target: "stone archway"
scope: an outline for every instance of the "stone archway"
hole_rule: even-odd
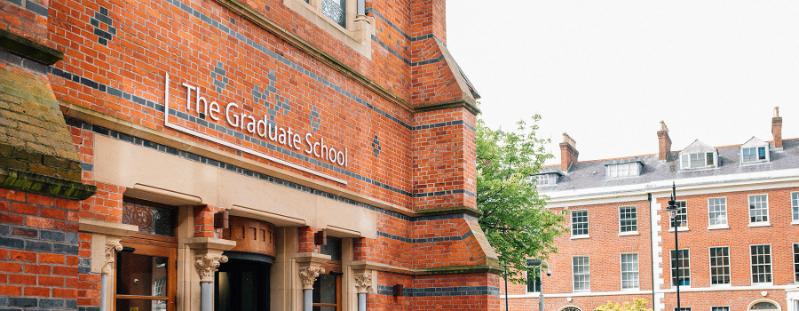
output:
[[[575,306],[568,306],[561,308],[560,311],[582,311],[581,309]]]

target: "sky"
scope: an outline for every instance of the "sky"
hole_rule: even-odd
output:
[[[752,136],[771,141],[771,119],[773,107],[779,105],[783,121],[783,138],[799,137],[799,1],[773,0],[676,0],[672,1],[622,0],[583,1],[563,0],[494,0],[490,1],[450,0],[447,4],[447,46],[481,96],[482,117],[489,126],[510,129],[517,120],[536,114],[542,114],[540,136],[553,139],[548,149],[558,158],[561,133],[566,132],[576,140],[581,160],[600,159],[658,152],[657,133],[661,119],[669,126],[674,150],[680,150],[697,138],[710,145],[742,144]]]

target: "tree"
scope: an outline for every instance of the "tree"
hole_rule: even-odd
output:
[[[554,240],[563,230],[563,216],[545,209],[546,200],[537,193],[534,175],[541,171],[544,162],[553,157],[544,150],[548,141],[537,136],[539,116],[534,115],[531,124],[520,120],[515,131],[494,130],[489,128],[479,119],[477,126],[476,141],[477,167],[477,205],[481,213],[479,222],[489,241],[499,255],[499,263],[507,268],[509,281],[524,282],[524,273],[527,269],[527,259],[532,258],[542,259],[555,250]]]
[[[648,303],[646,299],[637,299],[632,302],[626,302],[623,304],[613,302],[609,302],[595,309],[595,311],[651,311],[652,309],[647,307]]]

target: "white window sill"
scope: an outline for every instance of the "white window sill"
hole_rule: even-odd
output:
[[[585,239],[589,239],[591,237],[588,235],[578,235],[574,236],[571,236],[570,239],[573,240]]]
[[[792,221],[791,224],[794,225],[799,225],[799,221]]]
[[[771,226],[770,222],[760,222],[758,223],[751,223],[750,222],[749,227],[769,227]]]
[[[678,231],[680,232],[684,232],[689,231],[691,230],[687,227],[678,227]],[[669,232],[674,232],[674,228],[673,227],[669,229]]]
[[[635,292],[640,291],[640,288],[622,288],[621,291],[624,292]]]
[[[619,236],[638,236],[639,234],[639,232],[637,231],[633,231],[629,232],[621,232],[620,231]]]
[[[773,282],[768,282],[770,283],[752,283],[752,286],[755,287],[769,287],[773,286]]]
[[[714,225],[708,226],[708,230],[713,230],[728,229],[730,228],[728,224],[725,224],[721,225]]]

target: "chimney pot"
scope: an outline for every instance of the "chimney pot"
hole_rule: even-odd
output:
[[[560,144],[561,154],[561,172],[567,173],[574,164],[577,163],[579,153],[576,148],[576,141],[572,138],[566,133],[563,133],[563,140]]]
[[[660,121],[660,129],[657,133],[659,144],[658,159],[662,161],[668,161],[671,152],[671,148],[672,142],[669,135],[669,129],[664,121]]]
[[[783,150],[782,129],[782,118],[779,112],[779,106],[775,106],[773,111],[772,124],[771,129],[773,137],[773,145],[776,150]]]

